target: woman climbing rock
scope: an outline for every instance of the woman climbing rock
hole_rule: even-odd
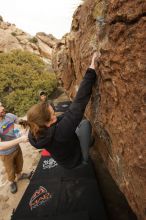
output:
[[[95,82],[96,78],[95,66],[98,58],[96,53],[94,53],[92,59],[91,64],[87,70],[84,76],[77,93],[75,98],[67,111],[62,116],[57,118],[54,111],[53,107],[48,103],[40,103],[32,106],[27,113],[27,118],[30,129],[28,138],[33,147],[40,148],[44,148],[50,152],[53,159],[55,159],[58,164],[64,167],[69,169],[73,168],[77,166],[82,162],[87,162],[88,158],[88,149],[92,142],[91,137],[92,130],[89,121],[85,119],[82,120],[84,115],[85,109],[89,101],[90,97],[92,93],[92,88]]]

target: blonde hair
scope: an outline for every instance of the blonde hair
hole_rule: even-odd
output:
[[[34,105],[28,110],[27,115],[27,122],[30,128],[31,133],[37,138],[41,132],[46,127],[45,124],[50,121],[50,113],[48,107],[49,107],[48,103],[39,103]]]

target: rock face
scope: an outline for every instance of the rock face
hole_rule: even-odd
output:
[[[100,51],[101,55],[97,72],[100,72],[98,81],[93,91],[93,96],[90,104],[87,110],[87,116],[91,119],[95,132],[104,144],[102,148],[97,144],[96,151],[99,151],[106,165],[120,189],[124,194],[133,210],[139,219],[146,219],[146,137],[145,133],[146,129],[146,40],[146,0],[137,0],[133,1],[129,0],[101,0],[86,0],[77,10],[74,14],[72,25],[71,32],[65,36],[62,40],[58,42],[53,57],[53,63],[55,71],[59,74],[64,86],[71,98],[76,94],[76,90],[83,75],[90,62],[91,56],[94,50]]]
[[[13,24],[7,23],[9,22],[4,22],[1,16],[0,17],[0,52],[8,52],[15,49],[26,50],[32,52],[41,56],[41,57],[46,58],[46,60],[50,62],[51,61],[52,51],[57,41],[57,39],[51,35],[48,35],[44,33],[37,33],[35,37],[33,37],[29,34],[28,34],[23,31],[19,29]]]

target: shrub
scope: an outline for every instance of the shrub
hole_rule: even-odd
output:
[[[35,37],[32,38],[28,41],[35,44],[38,42],[38,39]]]
[[[11,112],[20,116],[25,115],[27,110],[29,109],[31,105],[36,103],[38,100],[38,91],[41,89],[46,91],[49,96],[57,87],[57,82],[56,77],[54,73],[50,73],[46,70],[46,66],[44,62],[36,55],[29,52],[23,51],[17,51],[19,50],[8,53],[0,53],[0,76],[1,80],[0,87],[0,99],[6,108],[7,111]]]
[[[13,36],[16,36],[17,35],[16,32],[11,32],[12,37]]]

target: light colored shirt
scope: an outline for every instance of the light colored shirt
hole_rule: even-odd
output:
[[[7,113],[3,119],[4,120],[0,121],[0,135],[1,141],[9,141],[17,138],[16,137],[14,130],[14,123],[17,122],[18,119],[16,115],[9,113]],[[0,155],[8,155],[15,151],[17,148],[17,146],[15,146],[7,150],[0,150]]]

